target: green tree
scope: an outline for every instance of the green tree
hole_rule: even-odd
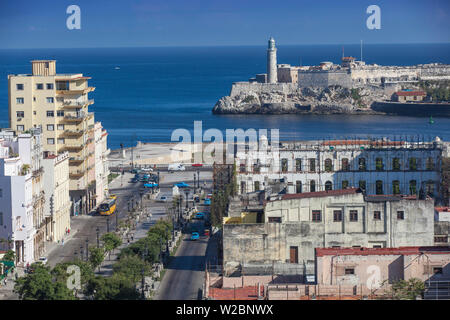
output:
[[[4,261],[10,261],[14,262],[15,260],[15,252],[12,250],[8,250],[4,255],[2,259]]]
[[[104,259],[104,250],[103,248],[91,247],[89,249],[89,262],[90,262],[93,269],[94,269],[100,266]]]
[[[425,288],[424,282],[416,278],[412,278],[408,280],[400,280],[396,282],[392,285],[392,292],[391,294],[394,299],[405,300],[415,300],[417,296],[421,296],[424,292]]]
[[[144,270],[144,274],[147,276],[151,274],[151,268],[149,264],[140,257],[134,254],[129,254],[127,255],[122,255],[119,260],[113,267],[114,274],[121,274],[125,277],[129,277],[132,282],[135,283],[139,281],[142,277],[142,270]]]
[[[55,265],[51,272],[52,276],[59,282],[66,283],[68,278],[70,274],[67,273],[68,267],[72,265],[76,265],[80,268],[81,276],[81,283],[82,287],[86,285],[94,276],[94,271],[91,264],[88,262],[82,261],[78,259],[74,261],[61,263]]]
[[[66,283],[60,282],[53,278],[49,267],[39,264],[33,264],[32,268],[34,272],[18,279],[15,284],[14,291],[18,294],[20,299],[25,300],[72,300],[76,299],[73,291],[67,288]]]
[[[110,232],[111,233],[107,233],[102,236],[101,239],[103,241],[105,250],[110,254],[111,252],[112,251],[117,248],[122,244],[122,240],[119,236],[114,233]]]
[[[122,274],[113,274],[113,277],[107,277],[97,276],[90,280],[87,286],[86,293],[88,296],[92,296],[94,300],[138,300],[140,296],[135,287],[135,283],[128,277],[127,277]]]

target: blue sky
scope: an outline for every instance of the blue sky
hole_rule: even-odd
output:
[[[265,45],[268,36],[274,36],[279,44],[343,44],[358,43],[362,39],[367,43],[417,43],[450,42],[450,0],[392,0],[388,1],[342,0],[177,0],[129,0],[125,1],[99,0],[10,0],[0,0],[0,48],[56,48],[154,46],[204,46],[227,45]],[[66,25],[66,8],[73,3],[81,7],[81,30],[67,30]],[[369,30],[366,26],[366,8],[374,3],[381,8],[381,30]]]

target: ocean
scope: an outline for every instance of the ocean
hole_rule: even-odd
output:
[[[229,94],[232,82],[245,81],[256,74],[266,72],[266,46],[250,46],[246,47],[194,47],[112,48],[0,50],[0,127],[8,127],[8,91],[7,74],[31,73],[31,59],[57,59],[57,73],[81,73],[92,78],[89,83],[97,89],[89,96],[96,101],[90,108],[109,133],[108,146],[114,150],[122,143],[126,146],[134,145],[136,141],[151,142],[169,142],[173,131],[179,127],[193,131],[194,121],[202,121],[203,129],[216,128],[223,131],[227,129],[280,129],[280,140],[293,140],[338,138],[415,136],[420,135],[426,139],[438,136],[445,140],[450,140],[450,118],[435,118],[431,125],[428,118],[391,116],[339,115],[212,115],[211,110],[218,99]],[[363,57],[366,63],[376,63],[380,65],[408,65],[437,62],[450,64],[450,44],[364,45]],[[278,63],[286,63],[294,65],[314,65],[326,60],[339,63],[342,52],[342,45],[300,45],[296,46],[278,46]],[[360,45],[345,45],[345,54],[360,57]]]

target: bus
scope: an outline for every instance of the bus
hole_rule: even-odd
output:
[[[114,213],[116,208],[116,197],[111,197],[99,206],[99,211],[101,215],[110,215]]]

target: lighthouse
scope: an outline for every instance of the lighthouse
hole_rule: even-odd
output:
[[[273,37],[270,37],[269,42],[268,40],[267,59],[267,82],[270,83],[277,83],[277,51]]]

